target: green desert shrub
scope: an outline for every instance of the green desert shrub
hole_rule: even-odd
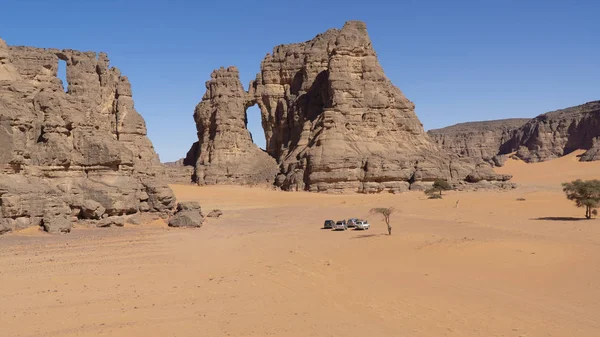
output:
[[[587,219],[591,219],[593,215],[597,215],[597,211],[596,209],[600,207],[600,180],[589,180],[585,181],[578,179],[574,181],[562,184],[563,190],[566,194],[567,198],[574,201],[578,207],[585,207],[585,216]]]

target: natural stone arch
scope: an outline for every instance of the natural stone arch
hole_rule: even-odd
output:
[[[386,77],[374,51],[364,23],[350,20],[341,30],[332,29],[306,42],[278,46],[261,62],[261,71],[245,92],[240,82],[237,68],[216,70],[207,84],[207,91],[201,103],[204,107],[196,120],[197,124],[210,123],[211,110],[226,118],[211,118],[222,132],[231,134],[214,140],[200,138],[200,142],[207,145],[199,149],[200,161],[196,171],[213,171],[212,176],[230,174],[213,159],[228,153],[228,147],[238,148],[235,135],[245,134],[245,152],[232,162],[239,162],[238,170],[244,177],[253,176],[245,165],[266,162],[265,156],[258,155],[244,124],[234,120],[245,118],[245,109],[248,105],[259,104],[267,144],[266,151],[278,161],[279,171],[274,184],[286,190],[371,193],[384,191],[399,192],[411,189],[419,189],[438,178],[452,180],[458,183],[476,180],[503,180],[508,178],[494,174],[489,167],[456,157],[441,149],[429,139],[414,111],[414,105]],[[211,125],[199,125],[199,136],[205,137],[201,130]],[[203,179],[208,183],[220,183],[219,181]],[[215,88],[219,90],[219,95],[215,95]]]
[[[195,109],[194,118],[196,122],[199,140],[195,171],[195,176],[197,184],[247,184],[251,185],[264,184],[272,185],[279,170],[276,161],[266,152],[253,143],[247,125],[246,109],[252,105],[253,100],[249,98],[239,79],[239,71],[234,67],[216,69],[211,75],[211,79],[206,84],[206,92],[202,100]]]

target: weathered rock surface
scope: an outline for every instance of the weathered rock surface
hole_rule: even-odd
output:
[[[211,80],[206,83],[207,90],[202,100],[195,109],[194,117],[197,127],[199,140],[197,149],[198,153],[195,168],[195,179],[200,184],[271,184],[278,170],[275,160],[255,145],[247,128],[246,108],[248,99],[240,81],[238,71],[234,66],[226,69],[222,68],[214,71],[211,76]]]
[[[248,184],[257,181],[269,181],[286,190],[302,190],[322,192],[401,192],[422,181],[432,181],[438,178],[465,182],[468,175],[482,175],[494,180],[505,180],[510,177],[494,175],[489,166],[477,166],[475,161],[449,154],[429,139],[414,111],[414,105],[386,78],[373,49],[364,22],[350,21],[340,30],[332,29],[307,42],[277,46],[262,62],[261,71],[250,85],[248,93],[242,88],[236,68],[220,69],[213,72],[205,94],[194,115],[198,131],[199,143],[196,167],[197,182],[201,184],[234,183]],[[246,126],[246,108],[255,104],[260,107],[266,139],[266,153],[262,152],[252,142]],[[273,157],[280,168],[275,170]]]
[[[174,227],[201,227],[204,221],[204,217],[201,211],[200,205],[196,202],[189,201],[187,202],[182,202],[178,203],[177,207],[177,211],[174,215],[170,217],[168,222],[169,226]]]
[[[443,148],[457,154],[462,157],[472,158],[476,160],[480,159],[491,164],[498,164],[502,161],[498,156],[501,152],[502,147],[513,138],[517,130],[531,119],[506,119],[504,120],[486,121],[462,123],[440,129],[429,130],[428,134],[433,141]]]
[[[174,162],[166,162],[162,164],[161,175],[163,180],[170,184],[193,184],[195,179],[194,173],[195,171],[198,141],[192,145],[192,146],[187,155],[186,158],[182,158]]]
[[[112,227],[114,226],[119,227],[123,227],[125,224],[125,218],[122,216],[115,216],[111,217],[108,217],[101,220],[97,223],[97,227]]]
[[[85,219],[93,219],[100,220],[107,210],[98,202],[93,200],[85,200],[81,206],[81,217]]]
[[[600,101],[594,101],[577,106],[546,113],[536,117],[520,128],[509,142],[502,153],[508,153],[516,151],[516,156],[527,162],[539,162],[559,157],[580,149],[588,150],[580,159],[587,161],[600,159],[598,152],[600,137]]]
[[[446,128],[429,131],[431,138],[444,148],[466,157],[484,160],[499,166],[503,166],[505,155],[515,152],[515,156],[527,162],[538,162],[560,157],[576,150],[587,150],[581,157],[582,161],[600,160],[600,101],[595,101],[584,104],[543,114],[528,120],[518,119],[468,123],[460,124]]]
[[[109,67],[108,55],[101,53],[26,47],[9,47],[0,39],[0,203],[2,228],[41,225],[50,232],[68,232],[73,220],[117,216],[145,211],[168,213],[174,208],[175,200],[168,186],[154,179],[160,163],[146,132],[144,120],[134,108],[129,80],[117,68]],[[68,85],[66,93],[62,82],[57,76],[59,60],[65,61]]]

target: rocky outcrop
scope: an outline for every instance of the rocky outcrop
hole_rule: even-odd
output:
[[[466,183],[468,175],[488,177],[493,180],[505,180],[510,177],[494,175],[488,165],[476,165],[476,161],[449,154],[431,141],[414,112],[414,105],[386,77],[374,51],[364,23],[351,20],[340,30],[332,29],[304,43],[277,46],[262,62],[261,71],[250,85],[248,93],[242,88],[236,68],[220,69],[213,72],[205,94],[194,115],[198,130],[199,142],[196,169],[197,181],[202,184],[229,183],[243,183],[267,180],[286,190],[303,190],[319,192],[356,192],[371,193],[384,191],[397,192],[409,190],[411,186],[440,178]],[[259,150],[252,142],[246,126],[246,108],[255,104],[260,107],[266,139],[266,153]],[[273,170],[274,162],[273,157],[277,162],[279,170]]]
[[[582,161],[600,160],[600,101],[595,101],[576,106],[543,114],[531,119],[516,119],[480,122],[459,124],[450,127],[429,131],[429,136],[444,148],[461,156],[484,160],[499,166],[503,165],[506,155],[513,153],[515,157],[528,162],[538,162],[557,158],[577,150],[588,150],[580,157]]]
[[[278,170],[275,160],[255,145],[247,128],[246,108],[248,103],[247,94],[244,90],[240,81],[238,71],[234,66],[227,69],[222,68],[214,71],[211,76],[211,80],[206,83],[206,92],[194,112],[194,117],[198,132],[198,141],[195,171],[196,181],[200,184],[270,184]]]
[[[516,151],[516,156],[527,162],[539,162],[559,157],[570,153],[576,150],[588,150],[581,158],[581,160],[588,161],[600,159],[598,153],[600,137],[600,101],[594,101],[577,106],[559,110],[540,115],[531,120],[517,131],[512,139],[507,142],[501,152],[508,153]]]
[[[141,212],[157,212],[166,215],[174,208],[175,202],[172,192],[165,184],[155,179],[160,163],[146,132],[145,122],[134,107],[129,80],[117,68],[109,67],[108,55],[101,53],[26,47],[9,47],[0,39],[0,190],[1,228],[14,229],[39,225],[52,232],[68,232],[73,221],[121,216]],[[62,82],[57,76],[59,60],[65,61],[68,85],[66,92]]]
[[[462,123],[445,128],[429,130],[428,134],[433,141],[443,148],[460,156],[483,161],[498,165],[503,161],[499,156],[501,150],[514,136],[519,128],[528,122],[530,119],[506,119],[504,120],[486,121]]]

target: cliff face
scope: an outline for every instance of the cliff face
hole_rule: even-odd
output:
[[[598,155],[598,142],[600,138],[600,101],[595,101],[584,104],[543,114],[531,120],[517,131],[502,153],[517,151],[516,156],[527,162],[539,162],[559,157],[579,149],[589,150],[580,158],[587,161],[600,159]]]
[[[437,142],[440,146],[461,156],[484,160],[497,165],[503,165],[503,155],[515,152],[515,156],[527,162],[534,162],[545,161],[565,155],[579,149],[587,150],[581,158],[582,161],[600,160],[600,101],[594,101],[585,104],[543,114],[531,119],[519,119],[466,123],[440,129],[429,131],[430,137]]]
[[[266,152],[277,161],[279,174],[270,177],[282,189],[336,192],[354,191],[367,193],[386,191],[396,192],[421,187],[421,182],[442,178],[454,181],[504,180],[508,177],[497,177],[489,168],[447,153],[430,140],[414,112],[414,105],[386,78],[373,49],[364,22],[349,22],[340,30],[332,29],[304,43],[277,46],[262,62],[261,71],[250,85],[249,92],[244,92],[235,69],[217,70],[207,85],[207,91],[195,114],[200,144],[196,171],[199,183],[221,183],[213,179],[207,179],[207,171],[212,176],[235,175],[236,171],[223,171],[223,165],[217,164],[218,157],[233,156],[231,149],[247,149],[236,153],[257,153],[236,157],[245,165],[262,167],[269,162],[249,139],[245,123],[245,109],[257,103],[260,108],[267,143]],[[239,167],[237,172],[245,172],[244,166]],[[228,115],[235,110],[235,116]]]
[[[530,119],[507,119],[503,120],[462,123],[440,129],[436,129],[428,131],[430,138],[436,143],[443,148],[457,154],[462,157],[467,157],[476,160],[480,159],[491,164],[501,165],[502,159],[497,156],[501,153],[501,149],[510,143],[519,128],[528,122]]]
[[[155,180],[155,169],[161,164],[146,133],[145,123],[134,107],[130,83],[117,68],[109,67],[108,55],[100,53],[26,47],[9,47],[0,39],[0,204],[1,210],[0,231],[42,224],[48,231],[68,231],[71,221],[98,220],[103,217],[119,217],[149,211],[167,213],[174,207],[174,197],[169,187]],[[67,92],[57,75],[59,59],[67,63]],[[93,217],[85,210],[92,204],[100,207]]]

